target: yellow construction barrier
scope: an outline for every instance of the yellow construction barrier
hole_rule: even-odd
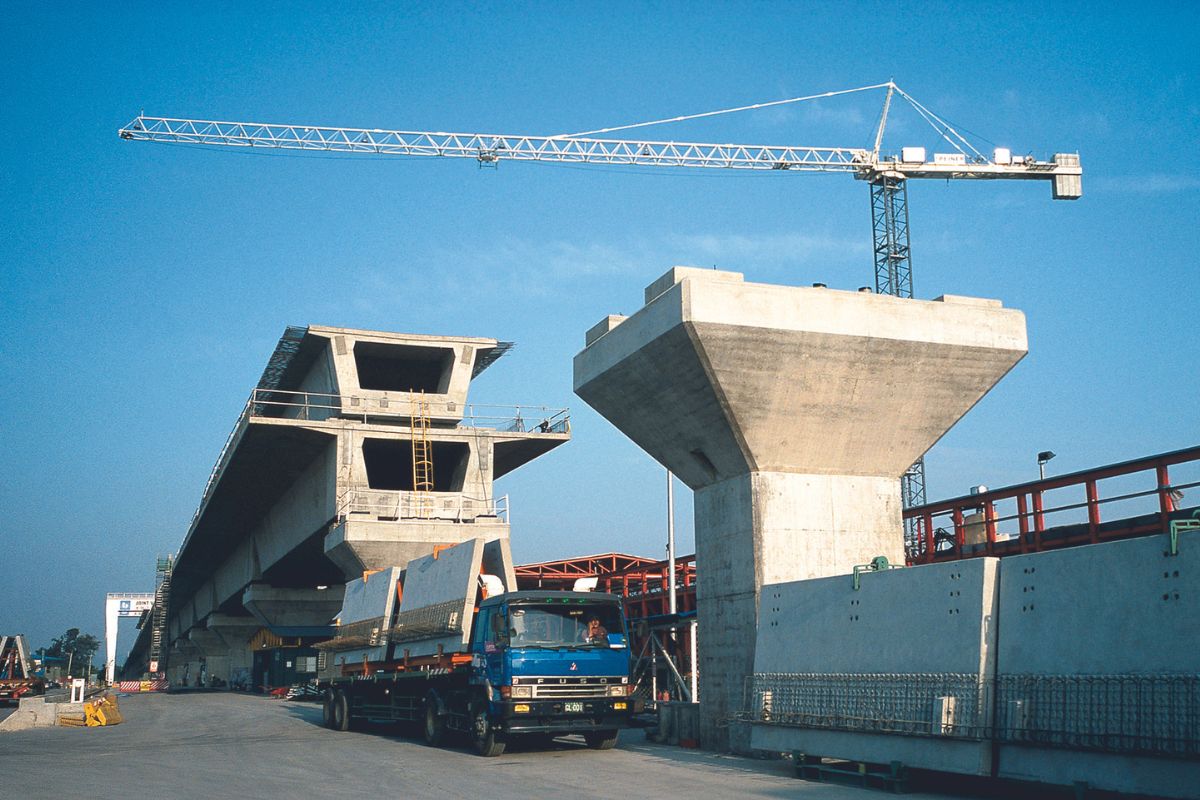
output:
[[[92,702],[85,704],[85,715],[87,719],[87,725],[91,727],[115,725],[123,722],[123,718],[119,710],[116,697],[112,695],[107,695]]]
[[[84,703],[84,715],[60,715],[59,724],[63,726],[76,727],[94,727],[109,726],[119,724],[123,721],[115,696],[106,696]]]

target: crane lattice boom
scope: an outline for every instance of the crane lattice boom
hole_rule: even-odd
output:
[[[1051,162],[1025,158],[969,159],[961,153],[934,156],[933,161],[924,161],[924,152],[879,158],[865,148],[819,147],[706,143],[574,137],[408,131],[147,117],[141,114],[118,132],[123,139],[189,144],[386,155],[469,158],[488,165],[504,160],[749,170],[787,170],[852,173],[860,179],[875,181],[885,175],[897,178],[1010,179],[1055,179],[1055,197],[1078,197],[1081,172],[1077,155],[1057,154]]]

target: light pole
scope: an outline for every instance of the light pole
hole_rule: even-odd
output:
[[[1037,458],[1039,469],[1040,480],[1045,480],[1045,464],[1057,455],[1051,451],[1043,451],[1038,453]]]

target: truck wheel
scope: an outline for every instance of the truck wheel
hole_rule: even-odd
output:
[[[472,743],[476,752],[483,757],[493,757],[501,755],[505,751],[506,742],[498,736],[494,726],[490,723],[487,701],[477,700],[472,706],[471,722],[472,726]]]
[[[602,750],[612,749],[616,745],[618,738],[618,730],[603,730],[601,731],[587,732],[583,734],[586,745],[591,749]]]
[[[443,716],[438,713],[438,697],[431,691],[425,700],[424,709],[423,739],[426,744],[433,747],[439,747],[445,738],[446,723]]]
[[[322,723],[324,727],[332,729],[334,726],[334,694],[331,689],[327,689],[323,692],[322,699]]]
[[[351,717],[349,703],[346,694],[343,690],[337,690],[333,699],[333,722],[332,729],[343,732],[350,730]]]

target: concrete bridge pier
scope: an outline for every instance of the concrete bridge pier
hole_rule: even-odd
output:
[[[209,629],[197,627],[188,632],[188,637],[195,645],[203,656],[206,675],[209,680],[215,676],[226,680],[229,673],[230,649],[224,640],[215,632]],[[198,674],[194,672],[190,678],[193,682]]]
[[[171,686],[179,686],[186,676],[188,685],[193,685],[198,671],[202,654],[201,649],[189,638],[184,636],[178,638],[174,641],[168,656],[167,678]]]
[[[261,583],[252,583],[242,593],[242,604],[262,626],[317,626],[328,625],[341,609],[344,590],[343,585],[331,585],[324,589],[280,588]]]
[[[226,672],[218,676],[232,684],[234,674],[243,669],[248,671],[252,669],[252,654],[248,647],[249,640],[262,626],[261,622],[253,616],[237,616],[219,613],[213,613],[206,621],[207,629],[219,636],[228,649],[228,660]]]
[[[645,289],[645,306],[630,317],[610,316],[587,332],[585,348],[574,359],[574,390],[585,401],[694,490],[697,562],[704,575],[697,589],[700,655],[701,745],[708,750],[749,749],[748,732],[726,723],[741,709],[745,680],[752,674],[761,587],[767,584],[847,573],[881,555],[901,565],[904,559],[899,477],[1027,353],[1024,316],[994,300],[945,296],[929,302],[856,292],[744,283],[741,273],[676,267]],[[804,620],[799,619],[780,636],[802,637]]]

